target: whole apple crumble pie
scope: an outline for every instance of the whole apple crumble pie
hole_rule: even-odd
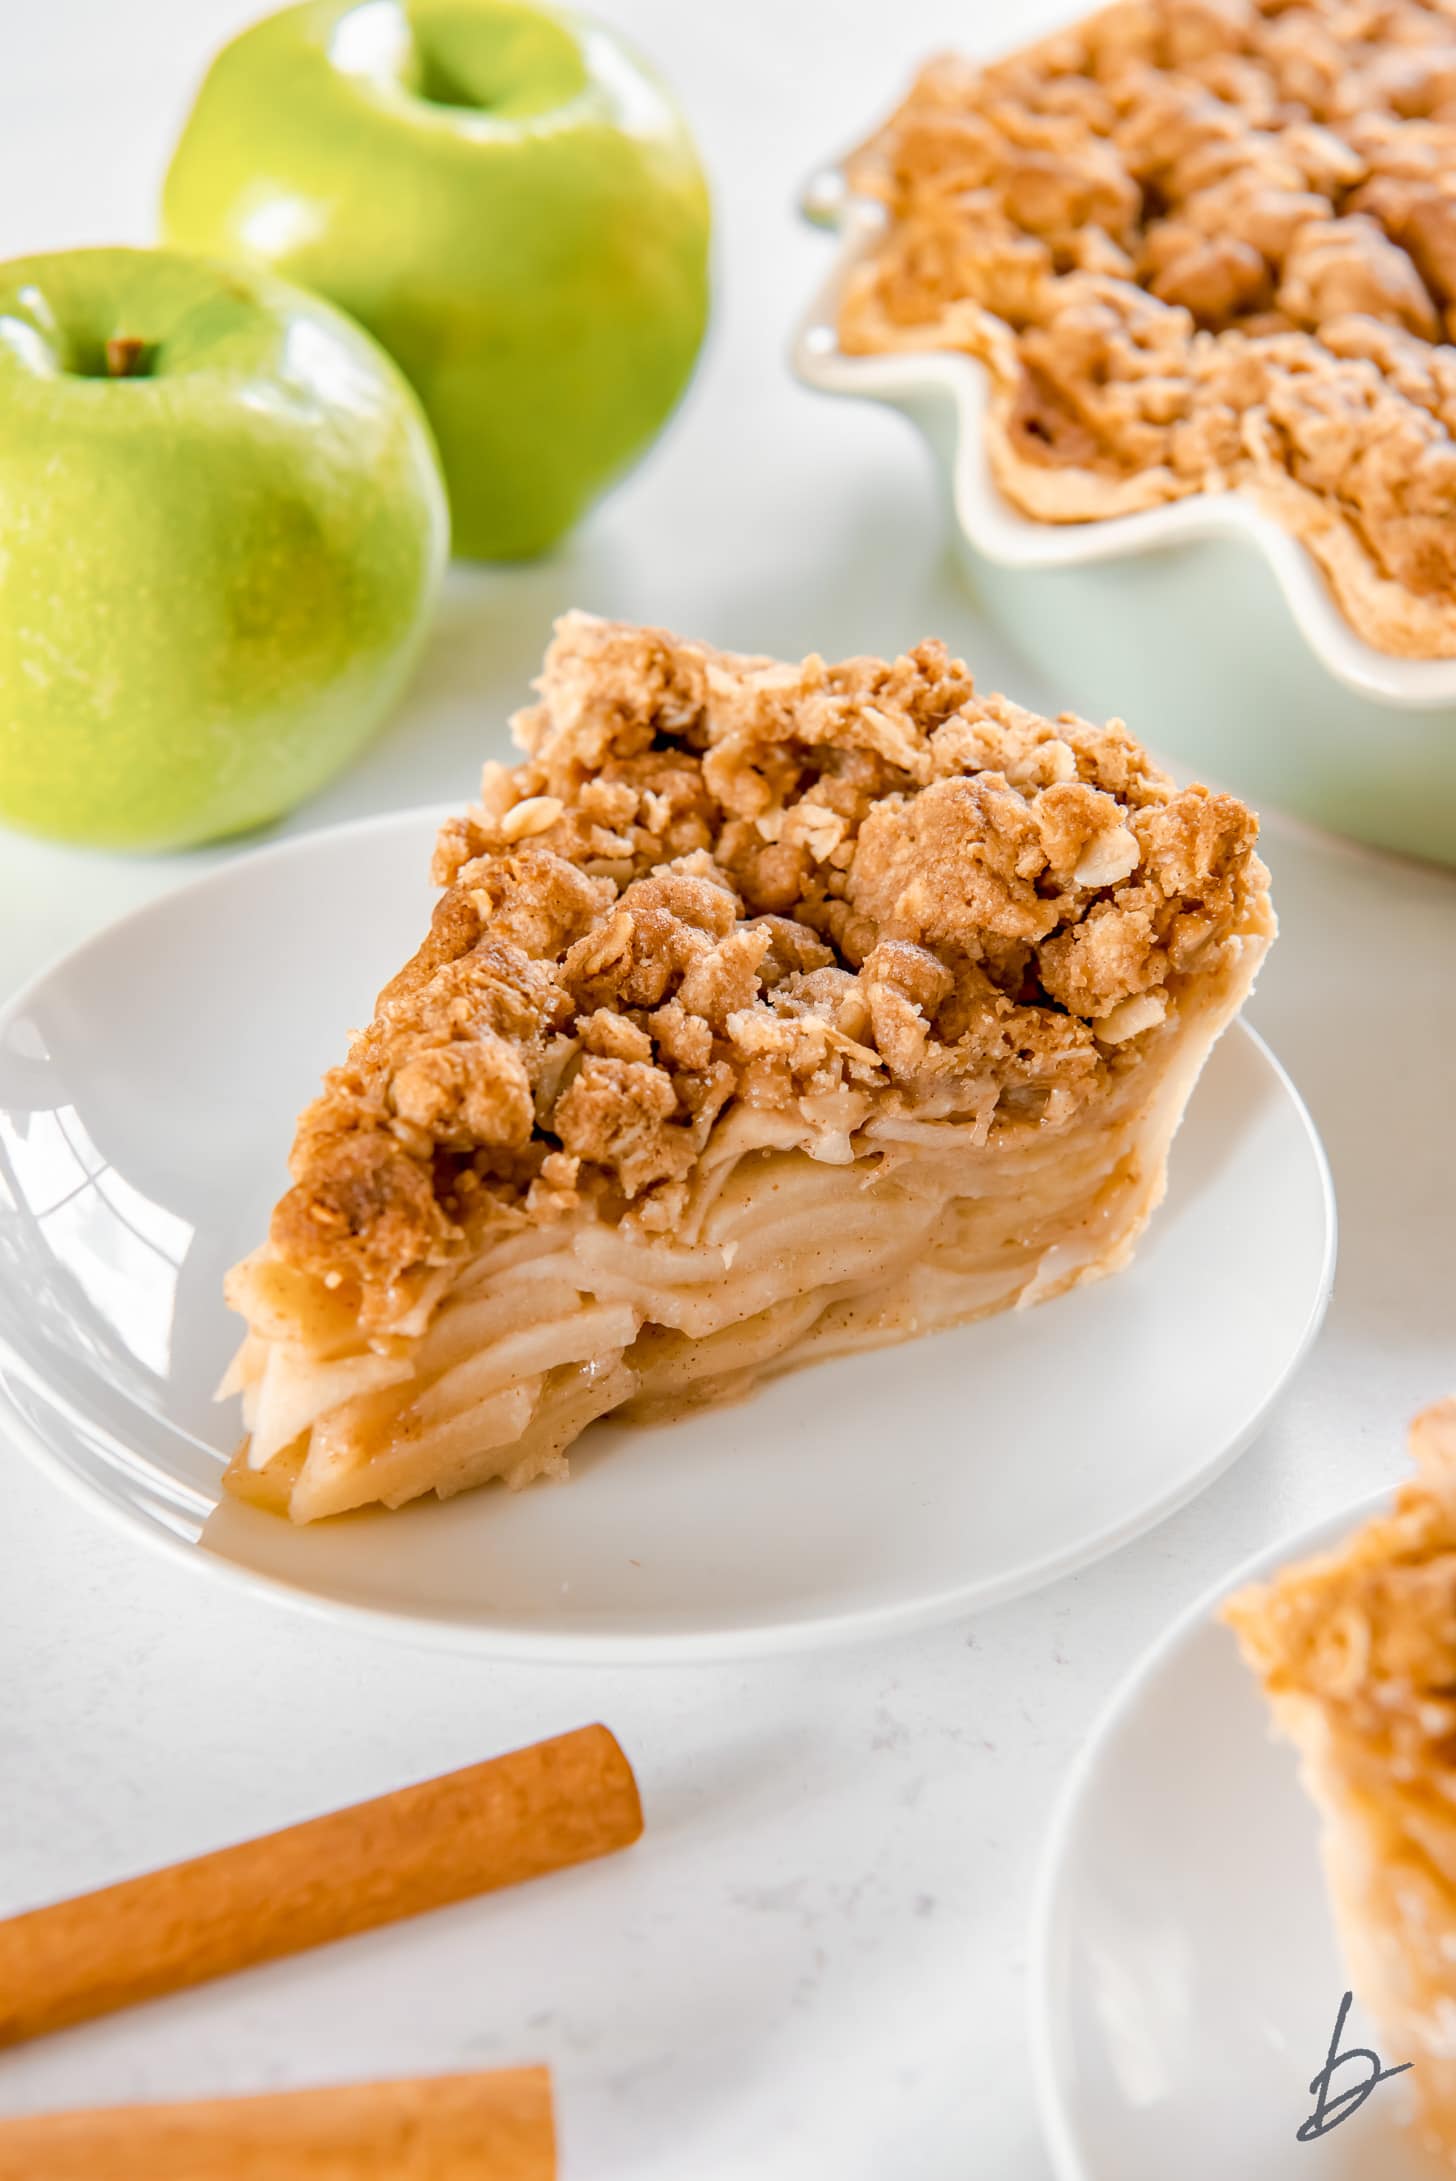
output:
[[[228,1293],[250,1328],[225,1390],[243,1392],[250,1435],[228,1476],[235,1489],[303,1519],[559,1469],[566,1445],[608,1409],[640,1415],[743,1392],[764,1372],[1035,1302],[1122,1264],[1163,1188],[1167,1147],[1211,1043],[1242,1001],[1274,929],[1250,811],[1200,786],[1176,791],[1121,726],[1042,718],[975,688],[968,670],[931,641],[899,660],[782,665],[575,614],[559,624],[535,704],[513,722],[524,763],[486,766],[480,805],[442,830],[433,873],[443,889],[428,936],[300,1122],[288,1190],[264,1247],[231,1274]]]
[[[1355,631],[1387,653],[1456,656],[1456,167],[1456,19],[1448,7],[1400,0],[1120,0],[1079,25],[985,68],[947,56],[931,62],[885,127],[848,162],[851,187],[885,205],[884,233],[849,275],[838,328],[846,352],[958,348],[984,361],[992,381],[988,455],[1001,489],[1024,514],[1053,523],[1098,520],[1202,493],[1243,492],[1309,548]]]
[[[1456,1400],[1447,1399],[1415,1419],[1410,1440],[1420,1477],[1400,1491],[1391,1512],[1374,1517],[1339,1550],[1283,1571],[1230,1600],[1224,1612],[1266,1690],[1277,1723],[1300,1752],[1306,1784],[1323,1815],[1323,1862],[1352,1983],[1384,2029],[1393,2059],[1415,2063],[1411,2078],[1430,2145],[1456,2163]]]

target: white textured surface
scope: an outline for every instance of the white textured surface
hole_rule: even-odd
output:
[[[1205,1498],[1137,1546],[1039,1598],[876,1650],[751,1669],[596,1673],[485,1668],[304,1627],[289,1614],[229,1598],[119,1541],[16,1461],[0,1470],[0,1909],[18,1908],[597,1716],[614,1725],[639,1765],[652,1828],[631,1858],[22,2051],[0,2063],[0,2111],[546,2055],[557,2063],[569,2181],[1046,2179],[1021,2028],[1027,1893],[1046,1807],[1101,1698],[1172,1613],[1263,1541],[1337,1507],[1400,1469],[1400,1420],[1451,1381],[1456,1171],[1449,1120],[1456,1051],[1450,1004],[1456,880],[1270,827],[1283,931],[1252,1014],[1305,1092],[1330,1152],[1343,1216],[1340,1284],[1322,1341],[1272,1429]],[[534,666],[550,614],[573,602],[764,650],[881,649],[939,631],[999,683],[1003,656],[950,574],[925,459],[895,419],[813,397],[788,380],[782,348],[827,247],[790,216],[804,170],[859,130],[922,51],[953,41],[991,45],[1008,18],[972,0],[904,0],[892,11],[801,0],[741,0],[730,10],[617,0],[610,12],[654,53],[692,107],[718,187],[722,300],[711,353],[686,410],[653,461],[554,563],[503,575],[456,576],[415,699],[369,755],[296,824],[462,792]],[[0,252],[146,235],[166,145],[209,47],[250,10],[227,0],[57,1],[9,11],[0,94]],[[0,987],[194,866],[85,857],[0,838]],[[1021,696],[1065,701],[1050,630],[1043,681]]]

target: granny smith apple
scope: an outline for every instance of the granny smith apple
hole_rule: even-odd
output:
[[[581,18],[512,0],[306,0],[248,29],[214,61],[173,158],[163,194],[163,230],[174,243],[263,263],[347,309],[391,352],[418,390],[443,455],[457,553],[487,559],[528,557],[549,548],[654,438],[689,380],[707,320],[709,212],[706,184],[688,131],[660,83],[614,34]]]
[[[36,832],[115,846],[170,847],[238,831],[278,815],[314,790],[358,749],[400,690],[422,636],[448,544],[448,514],[429,431],[407,382],[365,333],[325,303],[265,275],[165,252],[98,248],[0,264],[0,817]]]

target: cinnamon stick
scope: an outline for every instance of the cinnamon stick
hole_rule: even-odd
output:
[[[0,2045],[15,2044],[115,2010],[610,1853],[635,1841],[643,1827],[633,1771],[610,1731],[594,1725],[254,1840],[0,1922]]]
[[[236,2181],[552,2181],[556,2171],[550,2073],[544,2066],[401,2081],[345,2085],[282,2094],[49,2114],[0,2122],[0,2181]]]

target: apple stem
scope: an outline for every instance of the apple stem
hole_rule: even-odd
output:
[[[105,348],[106,375],[112,379],[130,378],[144,375],[150,352],[147,343],[137,336],[118,335],[108,338]]]

